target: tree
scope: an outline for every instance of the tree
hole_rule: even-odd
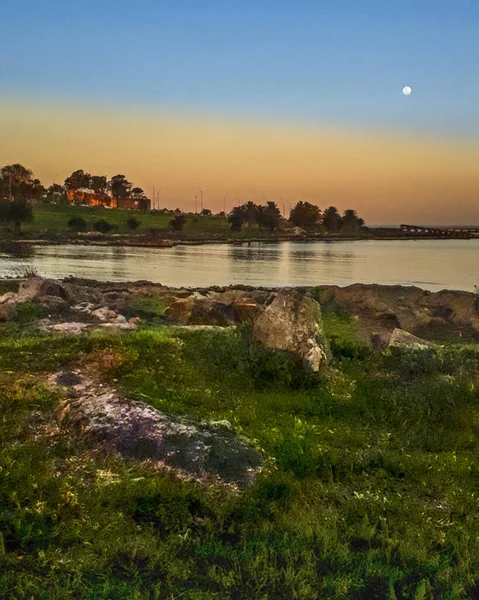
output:
[[[257,222],[257,206],[253,201],[249,201],[244,204],[244,213],[245,221],[248,225],[248,229],[251,229],[251,226]]]
[[[289,220],[295,225],[304,229],[312,229],[320,222],[321,214],[319,207],[308,202],[299,201],[291,210]]]
[[[44,195],[46,191],[39,179],[34,179],[32,182],[30,191],[31,199],[37,202],[41,200],[42,196]]]
[[[170,228],[175,231],[182,231],[184,226],[186,222],[186,218],[184,215],[180,214],[181,215],[176,215],[169,223]]]
[[[329,233],[336,233],[340,231],[341,225],[341,217],[335,206],[330,206],[324,211],[323,220],[323,224]]]
[[[210,216],[212,215],[212,211],[209,209],[205,208],[200,212],[201,216]]]
[[[230,223],[230,227],[231,231],[240,232],[246,219],[245,209],[245,205],[241,205],[243,206],[238,206],[233,208],[231,212],[228,216],[228,222]]]
[[[106,176],[99,176],[95,175],[91,176],[90,185],[91,189],[96,193],[101,194],[106,194],[108,187],[108,182]]]
[[[27,199],[22,198],[18,198],[12,201],[2,201],[0,209],[0,220],[4,222],[10,222],[14,224],[15,235],[21,235],[21,222],[31,222],[33,219],[33,215],[31,206]]]
[[[4,166],[0,171],[0,175],[1,197],[11,199],[31,199],[32,195],[33,179],[33,172],[17,162],[16,164]]]
[[[114,197],[118,199],[125,199],[129,197],[130,192],[131,188],[131,184],[124,175],[118,174],[111,178],[110,185],[111,192]]]
[[[346,210],[341,218],[341,232],[348,233],[354,233],[358,231],[364,224],[364,220],[358,216],[356,211],[351,209]]]
[[[52,196],[62,196],[65,192],[65,187],[59,184],[54,184],[48,188],[47,191],[47,195]]]
[[[266,228],[273,232],[278,229],[281,218],[281,213],[275,202],[269,201],[263,211],[262,218],[263,223]]]
[[[82,188],[90,188],[91,182],[91,178],[90,174],[86,173],[82,170],[78,170],[73,172],[71,176],[66,179],[64,183],[67,190],[73,189],[74,190]]]
[[[140,199],[145,198],[144,190],[143,189],[139,187],[134,187],[136,188],[131,189],[130,196],[131,198]]]

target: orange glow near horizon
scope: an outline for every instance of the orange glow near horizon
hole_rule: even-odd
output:
[[[61,182],[76,169],[82,169],[92,174],[112,176],[120,172],[151,197],[153,186],[160,191],[159,206],[194,211],[195,197],[201,187],[204,194],[204,206],[215,211],[222,210],[225,197],[227,209],[249,199],[261,203],[271,199],[287,209],[298,200],[307,200],[323,208],[334,204],[341,212],[352,207],[370,224],[426,223],[431,224],[479,224],[479,143],[455,140],[433,139],[388,133],[349,131],[330,128],[310,127],[183,115],[160,112],[96,108],[78,108],[71,104],[50,105],[40,101],[10,100],[0,102],[0,165],[19,162],[32,169],[46,186]]]

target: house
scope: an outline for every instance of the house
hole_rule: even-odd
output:
[[[103,206],[113,208],[144,210],[150,210],[151,201],[145,197],[135,197],[117,198],[106,193],[99,193],[89,188],[80,188],[76,189],[68,189],[66,192],[67,197],[70,202],[77,205],[96,206]]]
[[[68,200],[72,203],[77,205],[98,206],[104,206],[113,208],[117,206],[117,202],[115,198],[105,193],[99,193],[89,188],[78,188],[76,189],[67,189],[66,194]]]

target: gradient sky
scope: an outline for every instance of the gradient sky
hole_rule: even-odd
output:
[[[3,6],[0,27],[0,163],[23,162],[47,183],[55,176],[59,182],[77,168],[110,176],[121,171],[151,194],[153,184],[160,188],[162,205],[192,208],[198,188],[204,189],[205,205],[218,210],[226,195],[229,208],[238,200],[275,200],[287,206],[299,199],[345,208],[356,207],[369,223],[427,222],[432,223],[479,223],[479,0],[352,0],[252,1],[180,0],[94,1],[27,0]],[[407,98],[400,93],[404,85],[411,85],[413,94]]]

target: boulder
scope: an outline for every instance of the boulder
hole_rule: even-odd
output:
[[[105,323],[117,321],[119,315],[115,311],[111,310],[107,307],[101,307],[91,312],[91,315],[100,321]],[[124,317],[122,318],[126,321]]]
[[[265,345],[271,348],[289,351],[299,357],[314,371],[319,371],[321,367],[328,363],[330,354],[328,343],[323,332],[320,307],[319,303],[307,295],[303,295],[293,290],[281,290],[256,321],[253,328],[253,336]]]
[[[40,277],[31,277],[21,282],[19,288],[17,301],[20,302],[37,299],[47,296],[52,297],[59,297],[63,299],[67,298],[66,290],[60,282]]]
[[[99,290],[92,286],[75,284],[73,283],[64,283],[64,287],[67,301],[72,305],[78,305],[84,303],[89,303],[95,306],[102,305],[102,295]]]
[[[17,301],[18,295],[17,293],[13,292],[8,292],[0,297],[0,305],[5,304],[9,304]]]
[[[425,349],[435,345],[427,341],[415,336],[408,332],[397,328],[392,332],[387,348],[408,348]]]
[[[242,488],[252,485],[264,462],[261,454],[236,434],[231,425],[224,421],[208,423],[167,415],[144,403],[136,401],[129,401],[119,396],[115,389],[97,384],[79,372],[64,371],[53,375],[49,381],[56,386],[61,386],[69,398],[61,413],[68,416],[70,424],[79,426],[82,432],[88,433],[108,450],[116,452],[124,457],[141,461],[147,460],[174,471],[181,476],[192,477],[201,481],[215,480]]]
[[[207,291],[205,295],[197,291],[186,298],[181,298],[172,303],[165,311],[165,318],[180,325],[204,325],[227,326],[235,325],[244,322],[252,324],[264,309],[264,304],[269,296],[270,292],[263,292],[253,293],[240,290],[230,290],[223,292],[215,292]]]
[[[46,295],[36,299],[36,301],[41,309],[51,314],[56,314],[63,313],[68,308],[68,304],[62,297]]]

